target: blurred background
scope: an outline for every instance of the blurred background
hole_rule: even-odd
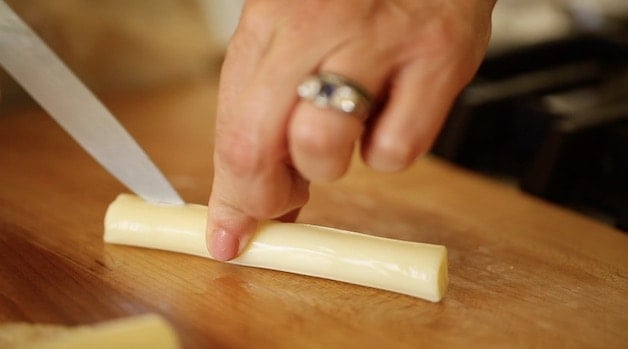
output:
[[[493,16],[493,35],[488,54],[474,81],[459,97],[432,151],[436,156],[518,187],[529,193],[588,215],[624,230],[628,230],[628,0],[499,0]],[[97,95],[126,93],[217,78],[224,51],[237,21],[243,0],[56,0],[5,0],[29,24]],[[32,105],[32,101],[6,73],[0,69],[0,115],[7,110]]]
[[[510,183],[534,195],[584,213],[624,230],[628,230],[628,0],[498,0],[493,19],[494,26],[491,45],[486,58],[473,82],[460,96],[433,150],[435,154],[458,164]]]
[[[84,0],[6,0],[13,10],[39,34],[86,85],[99,94],[104,94],[154,88],[216,76],[225,48],[233,29],[237,24],[240,9],[244,0],[108,0],[97,1]],[[19,86],[0,67],[0,88],[2,92],[2,107],[6,108],[32,102]]]

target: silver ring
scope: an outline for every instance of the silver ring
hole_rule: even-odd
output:
[[[355,82],[336,74],[328,73],[320,73],[320,74],[308,76],[298,87],[297,92],[300,97],[311,102],[315,105],[322,108],[331,108],[346,113],[352,114],[357,116],[362,120],[366,119],[369,115],[373,99],[367,91]]]

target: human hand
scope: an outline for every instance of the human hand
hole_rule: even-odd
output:
[[[222,70],[219,93],[214,154],[214,177],[209,206],[207,237],[209,252],[218,260],[231,260],[245,247],[259,220],[275,218],[291,220],[307,201],[309,181],[329,181],[341,177],[348,168],[356,142],[361,138],[363,159],[371,168],[382,171],[398,171],[408,166],[431,146],[456,96],[474,75],[484,55],[490,34],[490,19],[495,0],[248,0],[238,27],[229,46]],[[357,82],[377,98],[378,106],[366,124],[356,117],[333,109],[321,109],[310,102],[297,99],[296,89],[307,75],[330,71]]]

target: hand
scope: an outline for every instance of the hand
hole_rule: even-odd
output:
[[[474,75],[483,57],[490,35],[490,17],[495,0],[248,0],[246,4],[237,30],[229,46],[222,70],[217,115],[214,160],[215,171],[208,217],[208,249],[217,260],[231,260],[245,247],[259,220],[274,218],[291,220],[307,201],[309,181],[331,181],[346,173],[356,142],[361,138],[363,159],[372,168],[382,171],[398,171],[408,166],[431,146],[456,96]],[[381,106],[366,125],[357,118],[332,109],[322,109],[297,98],[296,88],[309,74],[332,72],[358,82],[379,100]]]

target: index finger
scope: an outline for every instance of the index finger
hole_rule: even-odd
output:
[[[213,256],[221,260],[231,259],[245,246],[259,219],[279,217],[303,205],[307,199],[307,183],[289,165],[286,140],[288,119],[296,101],[296,88],[303,76],[307,75],[317,64],[322,51],[304,54],[303,49],[288,41],[267,48],[259,60],[239,61],[231,67],[235,72],[225,72],[237,76],[241,65],[256,66],[240,92],[220,101],[214,156],[215,175],[209,205],[207,232],[209,249]],[[222,84],[231,83],[227,74]],[[294,57],[307,57],[308,59],[294,59]]]

